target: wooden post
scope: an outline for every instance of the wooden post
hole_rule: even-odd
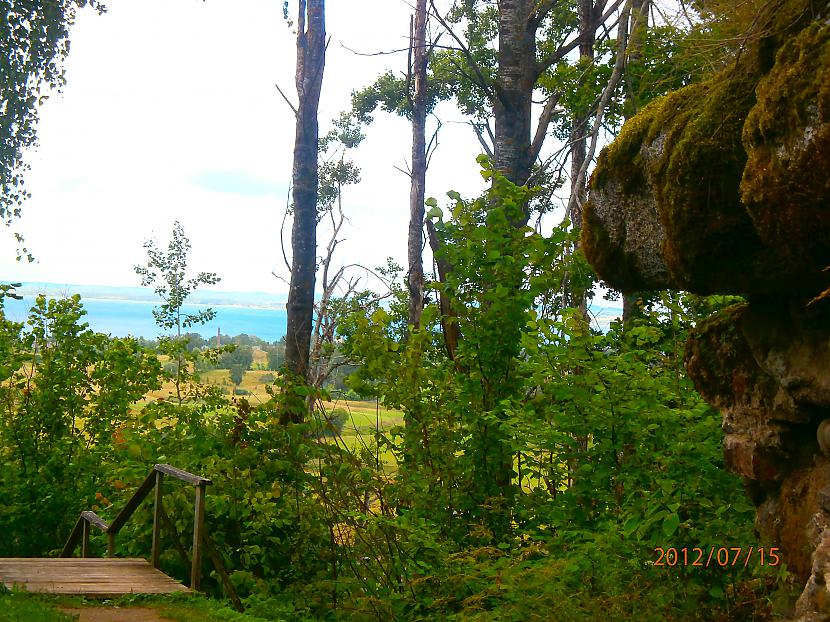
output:
[[[159,568],[160,550],[160,537],[161,521],[160,514],[162,510],[162,489],[164,474],[160,471],[156,471],[155,495],[154,500],[153,535],[152,536],[152,564],[154,568]]]
[[[115,532],[108,532],[108,557],[115,557]]]
[[[83,520],[82,545],[82,549],[81,553],[83,558],[87,558],[89,555],[89,534],[90,526],[89,521]]]
[[[190,589],[196,591],[199,589],[201,574],[202,544],[203,542],[202,532],[204,527],[204,507],[206,487],[205,482],[201,482],[196,485],[196,494],[194,512],[194,528],[191,577]]]

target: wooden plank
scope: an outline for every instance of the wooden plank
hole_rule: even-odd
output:
[[[96,597],[110,597],[122,594],[137,594],[141,593],[156,594],[188,591],[186,587],[175,581],[142,559],[130,558],[55,558],[48,559],[27,558],[0,558],[0,582],[10,587],[17,585],[29,591],[68,594],[79,594]]]
[[[200,585],[201,573],[202,549],[204,522],[204,507],[206,486],[202,484],[196,487],[196,492],[194,508],[194,528],[192,554],[192,562],[190,587],[194,590],[198,590]]]
[[[211,480],[203,477],[192,474],[167,464],[156,464],[154,467],[155,470],[177,478],[181,480],[197,486],[213,484]]]
[[[60,556],[64,558],[71,557],[72,554],[78,543],[78,542],[82,535],[84,521],[83,517],[79,517],[75,524],[71,533],[65,544]]]
[[[155,472],[152,471],[124,507],[115,518],[109,526],[108,533],[114,534],[118,532],[132,515],[144,499],[154,487],[156,479]]]
[[[153,526],[152,536],[151,557],[152,567],[159,568],[160,552],[161,543],[160,538],[161,519],[160,516],[163,509],[163,485],[164,473],[160,471],[155,471],[156,479],[154,501]]]
[[[90,511],[85,511],[81,513],[81,517],[87,521],[88,523],[97,527],[102,531],[107,532],[110,526],[94,512]]]
[[[82,546],[81,557],[86,558],[88,557],[89,549],[89,533],[90,525],[88,521],[84,520],[83,526],[82,539]]]

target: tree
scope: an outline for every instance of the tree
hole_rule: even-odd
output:
[[[253,349],[249,346],[236,346],[234,350],[223,353],[219,358],[219,365],[223,368],[230,368],[236,365],[245,370],[250,369],[253,361]]]
[[[24,187],[24,173],[27,168],[23,160],[24,151],[37,143],[35,130],[38,118],[38,106],[47,99],[49,89],[60,89],[65,83],[63,63],[69,52],[69,28],[74,22],[77,8],[90,6],[103,13],[104,7],[95,0],[5,0],[2,5],[3,18],[0,23],[0,98],[2,113],[0,117],[0,220],[7,225],[20,216],[21,205],[29,196]],[[19,248],[18,259],[28,254],[25,248]],[[22,237],[16,235],[18,242],[22,242]]]
[[[229,371],[230,377],[233,383],[237,386],[241,384],[244,376],[245,367],[241,364],[234,364],[230,366]]]
[[[295,109],[296,125],[293,169],[292,173],[294,218],[292,229],[292,265],[287,306],[287,325],[285,363],[287,371],[294,377],[291,381],[305,382],[307,377],[313,313],[316,264],[316,235],[318,192],[318,109],[325,63],[326,36],[325,31],[325,0],[298,0],[296,86],[299,102]],[[304,407],[286,400],[281,418],[285,421],[303,421]]]
[[[134,270],[141,278],[141,285],[153,287],[156,294],[160,296],[163,302],[160,306],[153,309],[153,316],[158,326],[165,330],[175,329],[175,336],[160,339],[159,347],[176,362],[176,370],[174,378],[177,399],[180,405],[183,400],[182,387],[188,378],[188,373],[184,362],[192,359],[197,353],[187,353],[188,338],[182,336],[182,329],[209,322],[215,317],[215,310],[208,308],[192,313],[185,312],[184,307],[187,298],[201,285],[210,285],[218,283],[221,279],[213,272],[200,272],[193,278],[186,278],[187,268],[187,255],[190,248],[190,241],[185,235],[181,224],[176,220],[173,229],[173,234],[165,254],[159,249],[155,240],[146,240],[143,246],[147,249],[148,261],[146,266],[135,265]]]
[[[410,197],[409,202],[410,217],[407,242],[408,268],[407,276],[409,295],[409,324],[417,330],[423,312],[425,292],[422,253],[423,243],[425,184],[427,165],[427,155],[425,129],[429,104],[428,81],[428,65],[429,53],[426,40],[427,12],[427,0],[417,0],[411,35],[410,50],[411,61],[408,73],[408,80],[413,82],[413,92],[411,97],[407,88],[412,117],[412,149]]]

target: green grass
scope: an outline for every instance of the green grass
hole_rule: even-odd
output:
[[[0,593],[0,622],[69,622],[75,618],[61,613],[38,597],[15,592]]]
[[[240,614],[224,603],[200,595],[186,594],[174,594],[162,596],[138,595],[103,601],[93,600],[86,600],[80,597],[33,594],[21,592],[0,593],[0,622],[71,622],[78,619],[74,616],[61,613],[58,608],[63,607],[72,609],[102,607],[142,607],[156,610],[160,616],[173,622],[191,622],[197,620],[201,622],[279,622],[285,618],[279,616],[280,603],[271,602],[266,618],[252,613]]]

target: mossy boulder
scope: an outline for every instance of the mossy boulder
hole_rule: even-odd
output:
[[[815,21],[779,50],[774,67],[759,83],[756,90],[757,100],[743,127],[743,141],[748,157],[740,187],[742,200],[763,243],[777,250],[781,262],[796,267],[804,273],[827,267],[830,255],[830,24]]]
[[[671,288],[702,293],[740,293],[751,294],[816,293],[825,287],[828,279],[821,269],[830,263],[830,212],[827,208],[830,131],[826,122],[830,89],[827,23],[814,21],[808,0],[790,0],[762,19],[760,33],[748,35],[745,46],[726,67],[708,81],[691,85],[654,101],[626,124],[618,139],[602,152],[590,184],[590,198],[584,209],[582,240],[588,260],[611,286],[624,291]],[[811,168],[807,185],[800,187],[799,167]],[[791,245],[791,252],[782,253],[781,245]],[[770,170],[774,178],[769,185],[765,180]]]

